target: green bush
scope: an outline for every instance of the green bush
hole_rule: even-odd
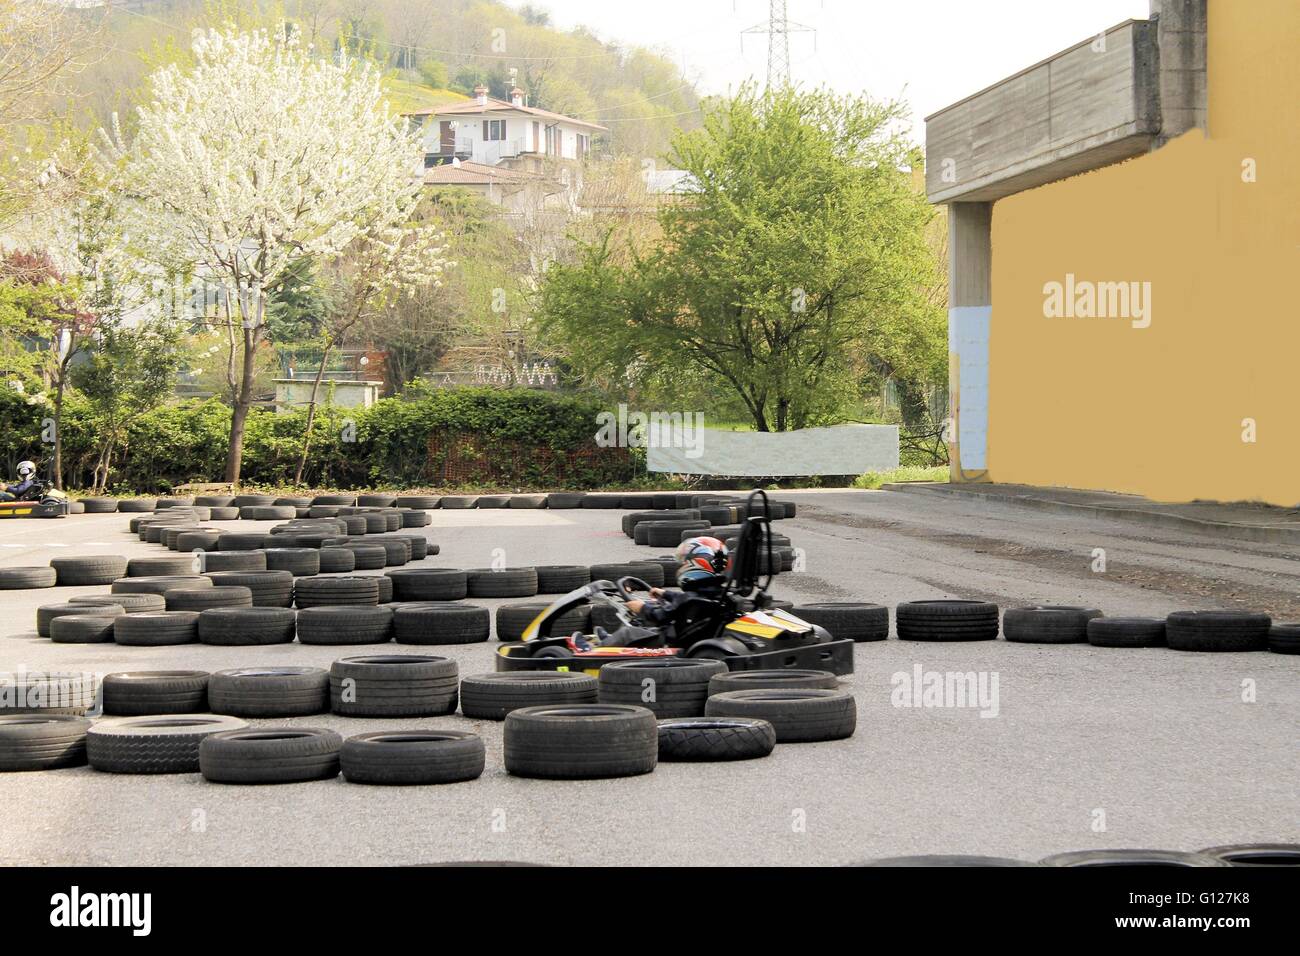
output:
[[[641,470],[639,452],[595,448],[596,417],[604,406],[592,399],[532,390],[428,389],[415,400],[385,399],[366,410],[323,406],[318,409],[304,482],[319,487],[383,486],[406,487],[440,484],[591,487],[632,481]],[[185,482],[222,480],[230,425],[230,408],[216,399],[180,402],[142,414],[131,422],[110,481],[110,488],[143,492],[160,491]],[[306,411],[278,415],[269,409],[254,409],[246,426],[243,482],[277,487],[293,483],[305,431]],[[41,421],[51,410],[0,393],[0,452],[13,463],[26,457],[45,463],[51,450],[40,443]],[[65,484],[69,487],[87,486],[93,461],[92,425],[79,400],[70,399],[64,412]],[[461,467],[454,480],[443,478],[448,451],[454,450]]]

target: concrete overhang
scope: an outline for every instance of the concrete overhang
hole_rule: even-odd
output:
[[[1128,20],[926,117],[926,187],[932,203],[985,202],[1139,155],[1154,148],[1161,125],[1156,27],[1154,21]]]

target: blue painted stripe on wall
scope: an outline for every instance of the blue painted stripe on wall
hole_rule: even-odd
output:
[[[957,431],[960,465],[963,470],[987,470],[988,393],[989,383],[989,340],[991,320],[991,306],[966,306],[949,308],[949,351],[958,356],[959,380],[959,397]]]

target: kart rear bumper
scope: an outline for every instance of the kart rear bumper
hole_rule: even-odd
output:
[[[725,661],[731,671],[771,669],[810,669],[828,671],[838,675],[852,674],[854,669],[853,640],[833,640],[828,642],[809,644],[777,650],[765,651],[727,657]]]
[[[0,502],[0,519],[7,518],[48,518],[63,517],[70,513],[70,505],[68,501],[46,502],[22,501]]]

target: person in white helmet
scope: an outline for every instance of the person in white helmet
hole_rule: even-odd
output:
[[[0,482],[0,500],[18,500],[36,484],[36,466],[31,460],[26,460],[19,463],[16,470],[18,479],[17,483],[7,485]]]

